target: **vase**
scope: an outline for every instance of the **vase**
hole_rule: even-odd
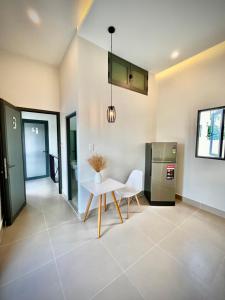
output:
[[[100,172],[96,172],[95,174],[94,181],[96,184],[100,184],[102,181],[102,177]]]

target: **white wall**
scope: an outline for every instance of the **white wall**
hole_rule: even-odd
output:
[[[157,132],[156,136],[158,141],[177,141],[179,144],[178,179],[177,192],[185,197],[213,207],[225,211],[225,162],[207,159],[195,158],[195,147],[197,119],[197,110],[207,108],[225,105],[225,42],[171,68],[160,73],[156,76],[158,87],[157,128]]]
[[[58,69],[47,64],[32,60],[19,55],[12,54],[8,52],[0,50],[0,97],[9,102],[17,106],[57,111],[59,110],[59,90]]]
[[[66,135],[66,116],[74,112],[78,112],[78,84],[79,80],[78,75],[78,40],[76,36],[72,41],[70,46],[60,66],[59,72],[60,86],[60,101],[61,129],[61,146],[62,168],[62,191],[66,198],[68,197],[68,192],[67,169],[67,158]]]
[[[113,86],[113,102],[117,111],[117,118],[115,124],[109,124],[106,119],[106,111],[110,101],[110,87],[108,83],[108,55],[106,51],[83,39],[75,37],[70,49],[63,62],[60,74],[62,93],[61,99],[63,112],[70,113],[76,110],[77,114],[78,136],[78,176],[79,182],[91,179],[93,179],[93,172],[86,161],[91,154],[89,151],[89,144],[94,144],[95,151],[103,155],[107,158],[107,168],[104,173],[107,175],[119,180],[124,181],[132,169],[137,168],[144,170],[144,151],[145,143],[155,139],[155,98],[156,94],[154,80],[153,76],[149,75],[149,95],[147,96],[130,91],[119,87]],[[82,213],[86,206],[88,195],[83,189],[80,189],[79,200],[79,212]],[[63,192],[67,194],[67,187],[65,169],[64,169]],[[62,125],[62,140],[65,144],[65,129]],[[62,149],[64,158],[66,158],[65,147]],[[77,69],[75,65],[77,61]]]
[[[57,135],[57,122],[56,117],[55,115],[38,113],[26,112],[22,112],[22,119],[40,120],[47,121],[48,121],[49,139],[49,153],[58,157]]]

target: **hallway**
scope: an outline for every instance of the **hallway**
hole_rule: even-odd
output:
[[[85,233],[86,226],[79,227],[80,222],[70,207],[58,192],[58,186],[52,182],[50,178],[46,178],[35,180],[27,181],[26,186],[27,204],[15,221],[12,226],[4,228],[0,250],[0,299],[63,299],[55,258],[71,250],[72,248],[82,244],[87,241],[90,235],[89,230]]]

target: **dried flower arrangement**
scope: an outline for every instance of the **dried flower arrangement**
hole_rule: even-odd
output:
[[[104,157],[100,155],[96,154],[95,154],[91,156],[88,160],[89,163],[92,168],[97,172],[99,172],[106,168],[106,161]]]

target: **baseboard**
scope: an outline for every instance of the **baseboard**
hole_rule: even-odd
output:
[[[75,209],[67,199],[67,197],[63,192],[61,195],[63,199],[70,207],[78,218],[80,220],[82,220],[81,215],[80,216],[79,211],[78,213]]]
[[[195,207],[199,208],[210,213],[217,215],[217,216],[225,218],[225,211],[221,210],[218,209],[205,204],[195,200],[190,199],[186,197],[184,197],[178,194],[176,194],[176,199],[182,200],[183,202]]]
[[[190,199],[179,194],[176,194],[175,197],[178,200],[180,200],[187,204],[198,208],[221,217],[225,218],[225,211],[220,210],[202,203],[195,200]],[[64,200],[72,209],[81,222],[84,218],[85,212],[81,213],[77,212],[67,199],[67,198],[65,194],[62,194],[62,196]],[[89,214],[96,215],[97,215],[98,211],[98,207],[91,209],[90,210]],[[110,201],[107,205],[107,210],[109,207],[113,202]],[[140,196],[144,196],[144,192],[142,192],[138,195]],[[124,201],[127,201],[124,198],[121,203],[122,205]],[[1,225],[0,223],[0,227],[1,229]]]
[[[209,206],[205,204],[201,204],[201,209],[205,211],[209,212],[218,216],[221,217],[225,218],[225,211],[220,210],[213,207]]]

